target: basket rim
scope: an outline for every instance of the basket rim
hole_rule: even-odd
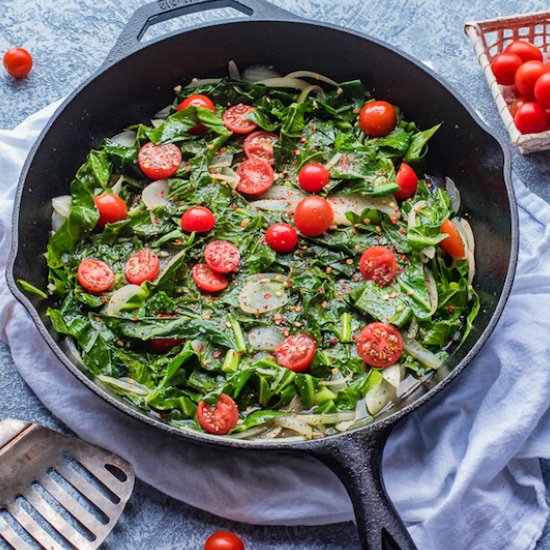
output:
[[[550,11],[546,10],[538,12],[532,12],[525,14],[514,14],[506,16],[498,17],[493,19],[489,19],[476,21],[466,21],[464,25],[465,28],[470,27],[480,28],[481,25],[494,24],[501,23],[514,22],[518,22],[524,20],[528,20],[534,18],[542,17],[546,16],[550,18]]]

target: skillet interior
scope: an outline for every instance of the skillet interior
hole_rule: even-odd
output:
[[[340,81],[360,77],[379,99],[385,99],[401,107],[407,118],[426,128],[443,121],[443,126],[430,142],[430,155],[423,171],[433,175],[450,175],[463,193],[463,212],[469,213],[476,240],[477,275],[475,284],[482,298],[482,307],[474,328],[465,344],[456,350],[434,379],[442,386],[470,360],[493,326],[510,286],[516,254],[517,226],[504,176],[510,165],[499,143],[474,120],[464,105],[430,74],[401,55],[376,42],[343,30],[310,23],[294,22],[240,21],[195,29],[152,44],[105,69],[71,96],[40,140],[29,160],[22,178],[20,210],[16,215],[14,234],[18,248],[14,257],[13,280],[25,279],[41,289],[47,285],[47,267],[42,255],[46,248],[50,223],[52,197],[67,193],[70,181],[90,149],[105,137],[118,133],[122,128],[140,121],[148,121],[152,114],[172,101],[174,86],[195,77],[227,75],[227,61],[233,58],[241,68],[255,64],[272,64],[281,73],[302,69],[318,71]],[[46,339],[68,368],[103,398],[107,395],[92,383],[60,352],[58,338],[45,315],[47,303],[33,296],[24,301]],[[405,413],[408,405],[420,399],[427,390],[421,388],[389,413],[392,419]],[[136,411],[114,395],[107,399],[116,406],[160,427],[167,426]],[[198,440],[213,440],[210,436],[187,431],[186,435]]]

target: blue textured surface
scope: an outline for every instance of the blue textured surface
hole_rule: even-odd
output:
[[[129,0],[0,0],[0,53],[13,46],[26,47],[34,55],[35,67],[27,79],[15,82],[3,72],[0,76],[0,128],[12,128],[30,114],[68,93],[99,67],[133,10],[145,2]],[[481,114],[499,136],[507,138],[484,78],[462,29],[465,20],[482,20],[515,13],[548,10],[546,0],[523,0],[520,5],[514,0],[455,0],[451,3],[444,0],[303,0],[298,3],[292,0],[273,0],[276,4],[304,17],[330,22],[364,32],[386,41],[422,60],[430,60],[436,72],[458,89]],[[180,503],[138,482],[125,514],[107,541],[105,548],[175,548],[198,549],[211,532],[220,529],[230,529],[243,536],[249,549],[297,549],[346,550],[358,547],[354,525],[350,523],[321,527],[256,527],[231,523]],[[21,418],[39,422],[58,429],[64,429],[41,405],[16,372],[8,348],[0,342],[0,417]],[[550,201],[550,189],[546,185],[550,172],[550,152],[523,157],[513,150],[513,168],[532,190]],[[198,14],[167,24],[161,24],[146,34],[146,38],[202,21],[227,17],[231,10],[218,10],[207,15]],[[550,549],[550,534],[548,526],[537,548]],[[544,464],[546,480],[550,484],[550,469]]]

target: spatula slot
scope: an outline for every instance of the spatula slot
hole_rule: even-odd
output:
[[[18,549],[39,549],[40,547],[36,541],[31,536],[18,522],[7,509],[0,509],[0,549],[10,550],[14,547]]]
[[[114,465],[106,463],[104,467],[114,476],[120,481],[122,482],[126,482],[128,478],[128,477],[125,472],[121,470],[121,469]]]

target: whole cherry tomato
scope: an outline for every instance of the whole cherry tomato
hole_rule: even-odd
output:
[[[14,78],[19,79],[27,76],[29,73],[33,65],[33,60],[31,54],[23,48],[12,48],[7,50],[3,57],[3,64],[9,74]]]

